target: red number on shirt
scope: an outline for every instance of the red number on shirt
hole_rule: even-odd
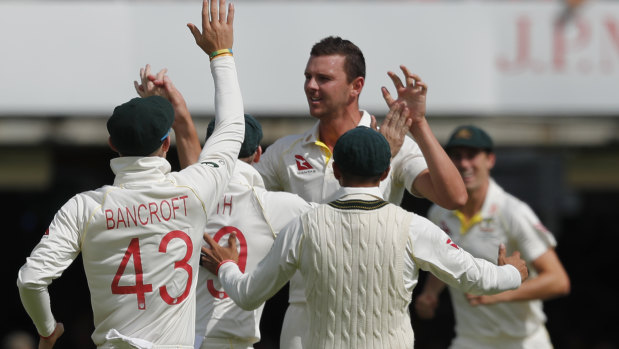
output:
[[[136,294],[138,303],[138,309],[142,310],[146,309],[145,300],[145,293],[152,292],[153,290],[152,284],[144,284],[139,239],[133,237],[118,268],[111,285],[111,290],[113,294]],[[192,256],[193,244],[190,238],[182,231],[176,230],[170,232],[164,236],[159,246],[159,252],[166,253],[169,242],[174,238],[178,238],[184,241],[187,247],[184,259],[174,262],[174,269],[182,268],[188,273],[188,279],[183,293],[177,298],[170,296],[165,285],[159,288],[162,299],[168,304],[173,305],[181,303],[190,293],[193,270],[189,264],[187,263]],[[125,271],[131,257],[132,257],[135,274],[136,284],[131,286],[120,286],[120,280]]]
[[[247,257],[247,243],[245,238],[241,231],[235,227],[231,226],[225,226],[218,230],[218,231],[213,238],[217,243],[225,235],[236,232],[236,237],[240,248],[239,255],[238,264],[240,271],[244,273],[246,265]],[[207,288],[209,292],[213,297],[221,299],[227,298],[228,296],[225,292],[216,288],[212,279],[207,280]]]
[[[188,274],[188,278],[184,292],[180,297],[174,298],[170,296],[165,285],[160,287],[160,293],[163,300],[170,305],[178,304],[184,300],[189,294],[191,286],[192,276],[192,268],[187,262],[192,257],[193,245],[191,240],[184,232],[176,230],[169,233],[163,238],[160,244],[159,251],[164,253],[166,252],[168,243],[174,238],[179,238],[186,242],[187,248],[186,253],[183,259],[175,262],[174,267],[176,269],[180,268],[185,270]]]
[[[133,238],[129,245],[114,277],[111,288],[113,294],[131,294],[135,293],[137,295],[138,305],[138,309],[143,310],[145,309],[145,292],[152,292],[152,284],[143,284],[143,275],[140,251],[139,238]],[[135,269],[135,276],[136,284],[132,286],[123,286],[119,285],[120,280],[130,259],[132,256],[134,269]]]

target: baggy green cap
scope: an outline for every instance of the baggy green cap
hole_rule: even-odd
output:
[[[160,96],[152,96],[143,98],[134,98],[127,102],[116,107],[107,122],[107,128],[111,138],[111,142],[121,155],[126,156],[146,156],[151,154],[160,147],[163,142],[168,135],[174,120],[174,110],[170,102],[166,99]]]

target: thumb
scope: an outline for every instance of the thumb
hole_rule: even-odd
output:
[[[506,248],[504,244],[502,242],[499,246],[498,260],[498,265],[503,265],[505,264],[506,252]]]
[[[377,126],[377,122],[376,119],[374,115],[371,115],[371,120],[370,127],[374,130],[378,130]]]
[[[199,30],[194,24],[190,23],[188,23],[187,26],[197,43],[199,36],[200,38],[201,34]]]

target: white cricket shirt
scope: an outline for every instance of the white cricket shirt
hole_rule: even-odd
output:
[[[279,139],[267,148],[260,161],[254,165],[263,178],[267,189],[272,190],[285,191],[297,194],[309,202],[325,203],[336,199],[334,195],[340,186],[333,173],[333,161],[331,152],[327,146],[318,139],[318,121],[314,127],[303,134],[287,136]],[[380,183],[380,189],[385,199],[390,202],[399,205],[403,197],[404,190],[412,188],[412,183],[421,172],[426,169],[427,165],[419,147],[411,138],[407,136],[400,150],[391,162],[391,170],[388,177]],[[370,126],[371,116],[364,110],[358,126]]]
[[[432,206],[428,214],[429,219],[441,227],[453,241],[473,255],[496,264],[499,244],[505,244],[508,256],[519,250],[522,258],[528,262],[529,277],[535,277],[535,271],[530,263],[557,244],[555,238],[543,225],[528,205],[506,192],[491,179],[487,195],[476,223],[467,230],[461,232],[461,222],[453,211],[446,210],[436,205]],[[454,308],[456,323],[456,335],[477,338],[491,337],[498,338],[504,336],[512,339],[529,335],[544,325],[546,318],[543,312],[541,300],[506,302],[490,305],[471,306],[466,299],[464,292],[450,287],[450,293]]]
[[[237,159],[236,168],[226,190],[209,215],[206,231],[223,246],[227,246],[229,234],[235,231],[239,250],[239,265],[245,273],[253,271],[260,260],[267,254],[273,243],[278,232],[292,219],[313,207],[297,195],[284,192],[267,192],[259,173],[250,165]],[[196,337],[203,336],[209,338],[228,338],[254,344],[260,340],[259,326],[263,305],[251,311],[246,311],[237,306],[224,292],[217,277],[204,268],[200,267],[197,290]]]
[[[91,296],[95,329],[92,335],[93,342],[100,348],[111,347],[123,337],[153,343],[153,348],[193,348],[195,316],[195,290],[198,274],[200,250],[208,212],[221,196],[231,176],[244,135],[243,104],[237,78],[234,58],[222,57],[210,62],[215,85],[216,126],[213,136],[206,142],[197,163],[179,172],[170,172],[172,166],[162,157],[121,157],[111,160],[111,166],[116,176],[113,184],[98,189],[77,194],[58,211],[45,234],[19,272],[17,283],[24,306],[41,335],[50,336],[55,326],[47,286],[56,278],[81,254]]]
[[[333,173],[333,161],[331,152],[327,146],[318,139],[318,129],[319,121],[314,127],[303,134],[287,136],[279,139],[267,148],[260,161],[254,165],[263,178],[267,189],[283,191],[294,193],[300,196],[308,202],[325,203],[337,199],[337,191],[341,188]],[[381,182],[379,187],[383,197],[389,202],[399,205],[404,195],[404,190],[412,188],[412,183],[420,173],[426,169],[427,165],[419,147],[410,137],[406,136],[405,140],[399,152],[391,161],[391,169],[387,178]],[[295,275],[290,282],[289,293],[289,303],[305,303],[303,278],[299,275]],[[363,114],[358,126],[370,126],[371,116],[366,110]]]

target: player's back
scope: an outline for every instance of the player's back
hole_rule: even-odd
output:
[[[224,194],[208,217],[207,232],[222,245],[226,245],[230,233],[235,232],[239,249],[239,267],[244,273],[253,270],[258,263],[269,251],[278,231],[291,219],[310,209],[311,205],[295,195],[282,192],[266,192],[260,174],[251,166],[239,160],[231,180]],[[197,294],[196,338],[202,337],[222,339],[228,338],[252,343],[260,340],[259,324],[263,306],[253,311],[246,311],[238,307],[222,290],[217,277],[204,268],[200,266]]]
[[[98,190],[78,195],[77,214],[86,219],[81,239],[83,262],[91,294],[95,327],[92,340],[98,345],[112,345],[115,336],[125,336],[145,340],[158,345],[171,345],[191,349],[194,329],[195,302],[194,293],[198,271],[190,265],[198,265],[200,243],[206,222],[205,204],[190,187],[178,185],[168,177],[164,181],[126,183],[122,186],[106,186]]]

